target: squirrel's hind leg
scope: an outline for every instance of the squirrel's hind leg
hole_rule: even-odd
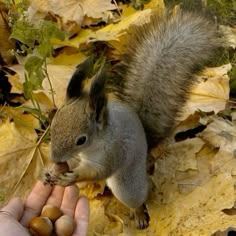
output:
[[[135,221],[136,228],[141,229],[147,228],[149,224],[149,216],[145,204],[144,204],[147,198],[148,190],[148,184],[147,175],[145,167],[141,168],[135,168],[128,170],[123,171],[123,169],[111,177],[107,179],[107,183],[109,187],[112,191],[115,197],[126,206],[131,209],[131,216]]]

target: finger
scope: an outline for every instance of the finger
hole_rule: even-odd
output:
[[[64,214],[74,217],[75,209],[79,196],[79,191],[77,186],[76,185],[72,185],[67,187],[66,187],[64,192],[63,201],[62,199],[61,209]]]
[[[29,220],[35,216],[39,215],[52,190],[52,187],[48,185],[44,185],[41,181],[37,181],[33,189],[29,195],[25,203],[25,209],[21,220],[21,224],[27,227]]]
[[[17,220],[21,219],[23,212],[24,209],[23,204],[20,198],[14,198],[12,199],[11,199],[7,205],[1,209],[1,211],[5,211],[7,212],[6,214],[4,212],[0,212],[0,215],[4,215],[8,215],[9,212],[9,216],[15,217],[13,218]]]
[[[47,201],[46,204],[50,204],[59,208],[61,207],[62,201],[64,194],[64,192],[65,188],[61,186],[57,185],[55,187],[54,185],[53,191],[52,191],[50,196]]]
[[[80,198],[76,206],[75,213],[76,228],[73,234],[73,236],[86,236],[87,234],[88,227],[89,215],[89,206],[88,199],[85,197],[80,197]]]

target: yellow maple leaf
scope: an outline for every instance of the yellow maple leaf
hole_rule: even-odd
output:
[[[197,110],[199,109],[205,112],[209,112],[213,111],[216,113],[220,111],[225,109],[226,104],[229,99],[229,78],[227,74],[228,71],[231,70],[231,65],[227,64],[216,68],[208,68],[202,72],[198,79],[198,81],[190,93],[190,97],[185,106],[181,115],[181,120],[186,118]]]
[[[13,196],[18,196],[25,197],[35,183],[36,179],[41,175],[44,165],[48,162],[47,158],[48,148],[48,144],[42,144],[38,141],[38,137],[34,129],[29,129],[28,127],[17,125],[13,122],[8,120],[0,125],[0,176],[1,174],[0,186],[1,204],[5,202]]]

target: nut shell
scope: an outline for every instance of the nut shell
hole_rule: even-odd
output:
[[[52,221],[54,222],[55,221],[63,215],[62,211],[57,207],[49,204],[47,205],[45,205],[42,210],[41,215],[43,217],[47,217]]]
[[[74,220],[71,216],[65,215],[61,216],[55,223],[54,228],[55,226],[55,231],[57,235],[58,236],[68,236],[72,235],[72,234],[74,230],[76,225]]]
[[[50,236],[52,233],[53,229],[53,225],[49,218],[45,217],[33,217],[29,223],[29,228],[30,232],[34,235],[41,236]]]

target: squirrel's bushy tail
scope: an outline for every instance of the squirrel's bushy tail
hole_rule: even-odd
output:
[[[136,29],[132,35],[128,47],[128,52],[123,61],[124,79],[124,84],[123,88],[124,100],[131,104],[138,113],[146,131],[149,144],[153,143],[156,144],[170,133],[175,123],[176,117],[183,106],[190,88],[194,81],[194,73],[198,67],[212,56],[218,44],[217,39],[216,26],[202,16],[184,12],[171,16],[153,16],[150,22]]]

